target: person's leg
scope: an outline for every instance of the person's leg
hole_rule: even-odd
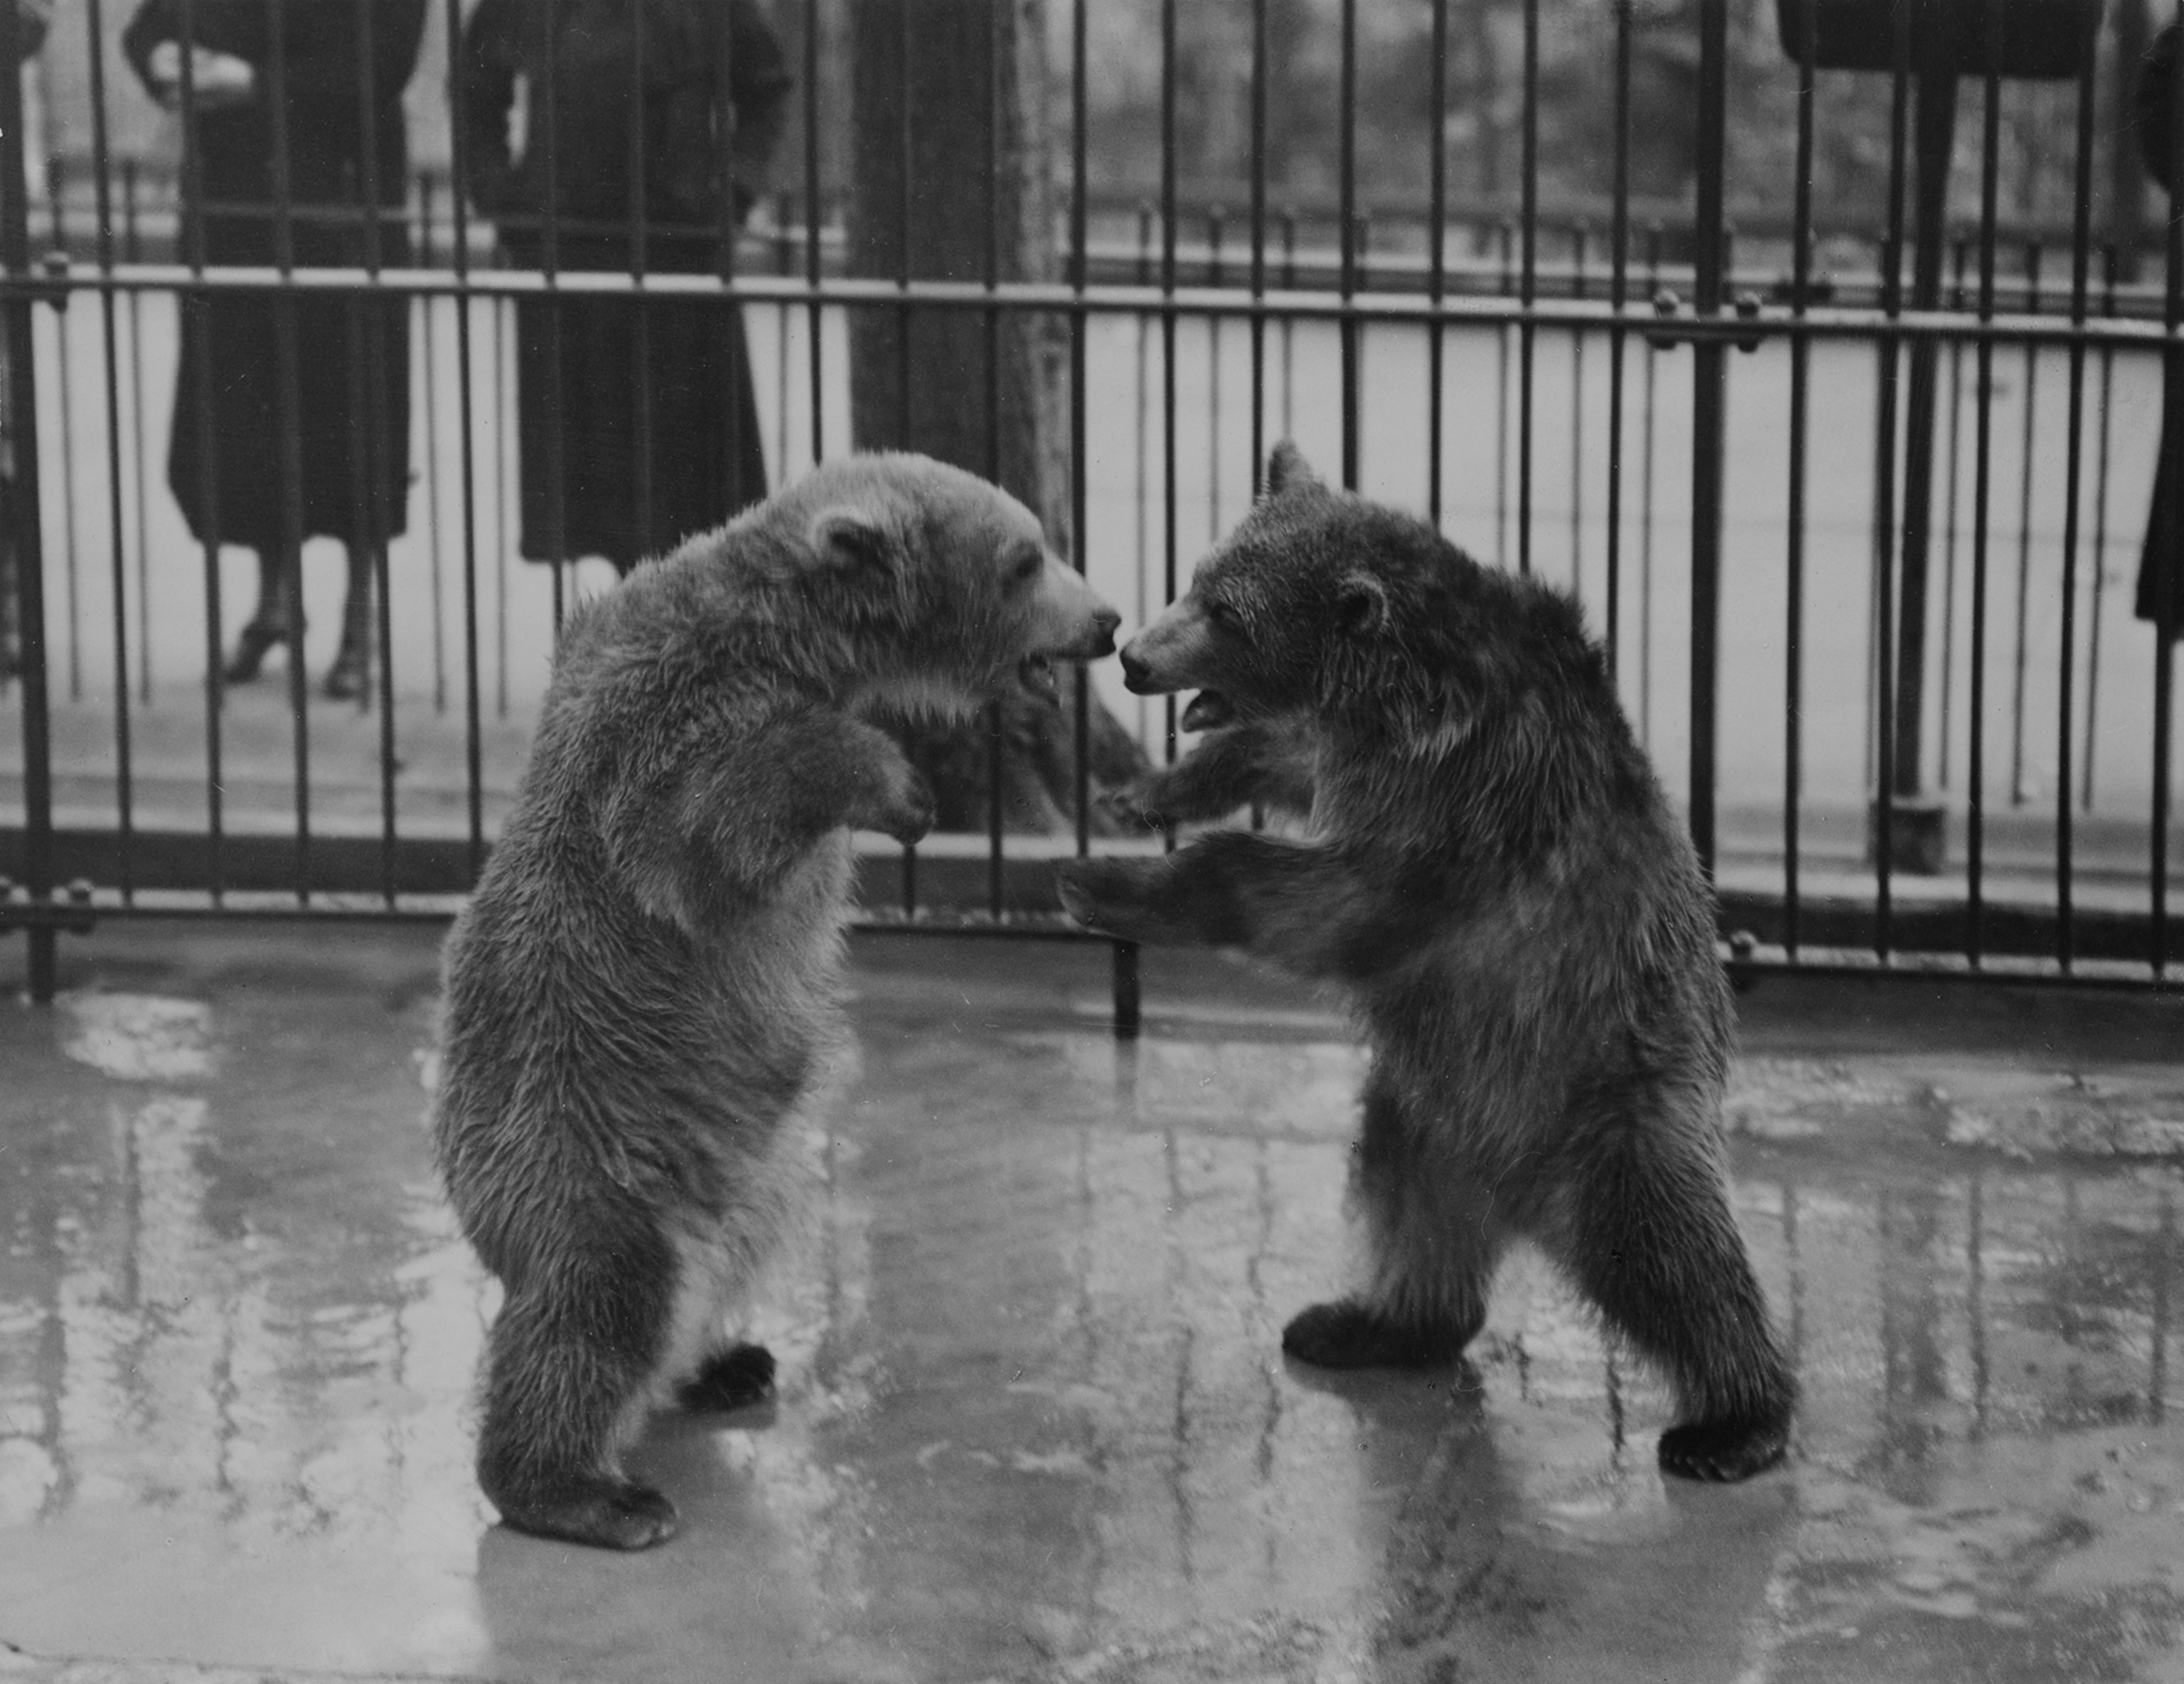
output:
[[[369,686],[372,638],[373,572],[370,553],[363,546],[353,544],[346,547],[347,581],[340,646],[325,682],[325,694],[332,698],[348,699],[364,697]]]
[[[280,552],[269,547],[254,552],[259,576],[256,608],[242,630],[223,673],[228,684],[246,683],[256,679],[267,653],[287,639],[289,632],[289,593],[299,581],[299,568],[281,565]],[[299,632],[301,614],[297,614]]]

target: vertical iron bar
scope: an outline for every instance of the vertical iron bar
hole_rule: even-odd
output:
[[[911,0],[898,0],[898,152],[900,159],[896,214],[898,242],[896,280],[900,303],[896,315],[895,353],[896,372],[896,448],[908,450],[912,445],[911,400],[912,308],[911,304],[912,190],[916,171],[913,88],[911,69],[914,42]],[[916,910],[917,863],[915,842],[902,843],[900,873],[902,909],[905,919],[914,918]]]
[[[370,0],[365,0],[358,14],[358,91],[360,109],[361,180],[367,281],[365,296],[362,378],[365,382],[368,517],[359,537],[367,546],[376,611],[382,816],[382,896],[390,909],[397,901],[396,730],[393,682],[388,501],[396,486],[406,486],[407,473],[393,470],[387,411],[391,402],[386,381],[387,297],[382,287],[382,214],[378,156],[378,100]]]
[[[1650,336],[1645,342],[1641,478],[1640,626],[1640,738],[1650,748],[1650,721],[1652,695],[1652,657],[1656,420],[1656,397],[1658,347]],[[1650,297],[1659,297],[1663,230],[1658,221],[1648,226],[1646,288]]]
[[[1570,334],[1572,386],[1571,440],[1572,443],[1570,522],[1571,546],[1571,591],[1581,602],[1583,596],[1584,448],[1584,328],[1574,327]],[[1586,261],[1589,229],[1581,221],[1572,231],[1572,297],[1582,300],[1587,291]]]
[[[779,483],[786,483],[790,476],[792,440],[790,421],[791,381],[790,370],[790,347],[795,315],[794,305],[784,298],[777,311],[777,467]],[[775,195],[773,208],[777,271],[783,279],[794,275],[795,265],[795,245],[789,222],[790,195],[785,191]]]
[[[1875,952],[1884,963],[1891,957],[1892,943],[1897,697],[1896,659],[1897,461],[1903,346],[1886,328],[1880,342],[1875,512],[1874,691],[1878,719],[1872,742],[1878,764],[1871,787],[1871,848],[1876,882]],[[1912,14],[1908,7],[1898,7],[1894,13],[1896,53],[1891,101],[1888,206],[1881,288],[1883,310],[1892,327],[1902,311],[1908,166],[1906,133],[1910,117]]]
[[[427,555],[430,581],[434,713],[445,714],[447,693],[444,638],[443,569],[439,485],[437,418],[437,413],[433,298],[427,293],[417,298],[415,312],[421,341],[422,374],[425,389],[422,407],[426,443],[424,478],[427,517]],[[418,180],[421,231],[421,268],[433,266],[434,218],[434,184],[429,175],[420,174]]]
[[[1718,340],[1694,343],[1694,376],[1691,666],[1690,822],[1702,869],[1711,883],[1715,867],[1715,722],[1726,387],[1726,347]],[[1724,193],[1726,153],[1726,66],[1727,0],[1700,0],[1694,303],[1701,319],[1719,314],[1724,287]],[[1528,30],[1538,1],[1528,0]]]
[[[1285,314],[1280,319],[1283,376],[1283,437],[1294,439],[1295,431],[1294,317]],[[1283,288],[1294,292],[1297,286],[1298,214],[1292,206],[1283,210]]]
[[[1223,314],[1217,308],[1208,312],[1206,320],[1208,371],[1208,544],[1218,540],[1221,528],[1221,472],[1220,444],[1222,428],[1221,381]],[[1217,290],[1226,286],[1223,252],[1226,212],[1217,204],[1207,213],[1207,258],[1205,285]]]
[[[811,459],[814,468],[824,459],[822,304],[818,296],[822,270],[820,217],[819,42],[821,0],[806,0],[804,10],[802,101],[804,108],[804,206],[807,283],[811,291],[807,325],[808,388],[810,396]]]
[[[1162,297],[1163,606],[1175,600],[1178,563],[1175,342],[1176,320],[1173,299],[1176,287],[1177,187],[1176,129],[1177,0],[1162,0],[1161,182],[1162,247],[1160,283]],[[1178,756],[1177,703],[1172,695],[1163,698],[1165,763],[1173,764]],[[1173,848],[1173,829],[1164,832],[1167,848]],[[1084,178],[1078,176],[1080,197]]]
[[[2096,464],[2094,562],[2090,610],[2081,799],[2084,810],[2091,813],[2094,802],[2098,703],[2100,683],[2103,601],[2108,564],[2108,510],[2114,353],[2113,346],[2103,342],[2100,351],[2101,377]],[[2103,315],[2113,317],[2115,312],[2119,265],[2117,247],[2112,242],[2103,247]]]
[[[1342,486],[1353,492],[1358,486],[1360,415],[1357,409],[1361,328],[1351,308],[1357,286],[1356,114],[1357,47],[1356,38],[1356,0],[1340,0],[1340,19],[1339,164],[1340,267],[1339,291],[1344,307],[1340,323]]]
[[[1089,0],[1074,0],[1072,9],[1070,272],[1076,302],[1071,318],[1071,561],[1082,577],[1088,567],[1089,485],[1088,313],[1083,302],[1088,281],[1089,217]],[[1089,853],[1089,682],[1088,668],[1080,662],[1074,670],[1073,724],[1075,853],[1081,859]],[[1168,542],[1172,558],[1174,541],[1173,484],[1173,317],[1167,322],[1170,394],[1165,431],[1169,453]],[[1117,1035],[1135,1035],[1135,1003],[1123,999],[1118,959],[1116,998]],[[1167,270],[1172,292],[1173,264],[1173,171],[1167,182]],[[1167,0],[1167,36],[1170,56],[1164,60],[1164,79],[1172,83],[1174,0]],[[1172,87],[1166,99],[1170,134],[1173,119]]]
[[[1904,391],[1902,516],[1898,554],[1900,617],[1894,642],[1892,775],[1884,795],[1890,803],[1914,802],[1924,795],[1924,737],[1936,400],[1938,346],[1931,338],[1919,338],[1904,350],[1908,373]],[[1918,73],[1914,126],[1911,310],[1924,312],[1938,308],[1944,268],[1947,190],[1956,116],[1956,75],[1928,69]]]
[[[720,15],[715,22],[710,77],[716,191],[716,272],[723,292],[711,338],[724,368],[741,363],[739,378],[753,392],[750,420],[758,436],[751,441],[760,468],[760,483],[755,487],[745,484],[743,476],[744,409],[740,393],[725,407],[721,472],[732,488],[731,499],[737,506],[766,493],[762,425],[755,408],[756,373],[743,309],[736,289],[741,230],[734,153],[735,39],[731,15]],[[667,535],[665,542],[672,546],[684,535],[678,531]],[[786,459],[783,452],[781,478],[786,481]]]
[[[25,887],[35,907],[50,900],[53,881],[51,746],[32,308],[28,294],[17,293],[1,302],[10,375],[7,389],[16,478],[11,497],[17,576],[25,829],[21,866]],[[27,279],[31,270],[20,77],[0,75],[0,266],[10,278]],[[51,925],[32,925],[27,931],[29,993],[35,1004],[50,1003],[57,989],[58,931]],[[19,15],[14,5],[0,6],[0,64],[20,64]]]
[[[74,422],[66,314],[67,292],[56,292],[52,305],[55,347],[54,370],[59,425],[58,452],[69,661],[69,697],[71,703],[82,700],[82,676],[79,558],[74,473]],[[64,274],[69,266],[63,211],[63,160],[57,156],[47,158],[49,241],[47,267]]]
[[[1606,556],[1606,647],[1610,684],[1619,691],[1622,490],[1626,334],[1622,318],[1627,301],[1629,224],[1629,141],[1631,65],[1632,0],[1616,0],[1616,50],[1613,156],[1610,241],[1610,301],[1614,314],[1608,337],[1609,376]]]
[[[1518,354],[1519,412],[1518,426],[1518,482],[1517,517],[1518,571],[1525,575],[1531,572],[1531,522],[1533,465],[1533,379],[1536,329],[1530,313],[1536,296],[1538,195],[1539,0],[1524,0],[1523,19],[1523,53],[1521,192]]]
[[[2055,793],[2058,964],[2066,975],[2072,967],[2075,941],[2073,914],[2072,752],[2077,563],[2081,463],[2085,349],[2082,339],[2073,338],[2068,350],[2068,419],[2058,708],[2058,765]],[[2089,285],[2093,106],[2092,69],[2090,57],[2079,78],[2075,165],[2076,201],[2072,232],[2070,313],[2073,327],[2082,327],[2086,319]]]
[[[133,770],[126,607],[128,575],[125,555],[116,297],[114,287],[114,251],[103,48],[104,38],[100,0],[86,0],[95,203],[107,448],[108,509],[112,569],[114,733],[118,831],[116,875],[124,905],[133,903],[135,889]]]
[[[450,204],[452,258],[455,275],[459,438],[463,529],[464,656],[465,750],[469,880],[475,884],[483,864],[482,765],[472,378],[472,331],[467,192],[467,149],[461,123],[451,125]],[[448,61],[460,63],[461,0],[444,0]],[[494,312],[497,369],[501,360],[498,311]],[[504,642],[500,680],[504,690],[506,675]],[[495,408],[495,433],[501,430],[502,414]],[[503,531],[499,547],[504,555],[509,547]],[[504,589],[501,618],[505,630]]]
[[[1784,855],[1784,947],[1787,959],[1797,960],[1802,936],[1800,889],[1805,532],[1810,340],[1802,334],[1790,338],[1789,450],[1786,582],[1783,850]],[[1813,193],[1814,65],[1816,56],[1817,7],[1808,5],[1802,12],[1802,35],[1798,58],[1791,254],[1791,313],[1800,320],[1806,314],[1811,275]]]
[[[275,259],[280,283],[276,293],[278,418],[281,437],[281,566],[286,577],[288,693],[293,736],[296,822],[295,891],[299,905],[308,903],[310,892],[309,735],[302,576],[303,514],[299,358],[294,290],[294,208],[288,111],[286,32],[287,8],[282,0],[267,0],[272,180],[275,199]]]
[[[655,552],[653,486],[655,447],[650,359],[651,312],[645,292],[649,238],[645,98],[646,5],[629,7],[631,106],[627,136],[628,208],[626,230],[631,285],[632,337],[634,557],[640,560]],[[740,393],[722,406],[732,415],[739,408]]]
[[[138,647],[141,678],[140,700],[148,708],[152,701],[151,593],[148,554],[148,507],[150,500],[144,433],[145,365],[142,292],[133,289],[127,294],[131,392],[131,416],[136,492],[135,521],[139,611]],[[137,159],[130,157],[121,161],[125,260],[132,264],[141,262]]]
[[[566,608],[566,441],[562,418],[565,405],[564,314],[559,295],[560,262],[560,149],[558,76],[554,72],[561,33],[557,0],[542,0],[543,69],[532,93],[543,131],[543,221],[541,253],[544,297],[532,315],[543,331],[546,392],[543,420],[546,447],[546,545],[551,587],[553,638],[557,651]],[[520,348],[524,312],[517,311],[516,330]],[[518,405],[526,403],[519,375]]]
[[[2165,975],[2168,945],[2168,836],[2171,790],[2175,633],[2177,621],[2176,575],[2180,546],[2184,541],[2184,426],[2170,425],[2164,429],[2168,488],[2154,594],[2154,709],[2149,849],[2152,970],[2157,979]],[[2164,350],[2164,416],[2184,417],[2184,345],[2180,345],[2179,332],[2184,326],[2184,220],[2172,214],[2166,221],[2164,321],[2168,336]],[[2170,180],[2184,183],[2184,121],[2170,123]],[[2184,51],[2170,55],[2173,75],[2170,99],[2171,112],[2184,111]]]
[[[1507,325],[1497,323],[1495,331],[1496,343],[1496,373],[1495,425],[1496,466],[1496,565],[1505,570],[1508,563],[1510,411],[1510,337]],[[1497,296],[1508,297],[1513,288],[1513,228],[1506,220],[1498,225]]]
[[[1082,576],[1087,565],[1088,485],[1087,314],[1083,302],[1088,277],[1088,147],[1089,102],[1087,0],[1075,0],[1072,7],[1072,128],[1071,282],[1077,301],[1072,314],[1071,453],[1072,561]],[[1089,853],[1089,684],[1088,670],[1079,663],[1075,676],[1076,853],[1081,859]],[[1114,1032],[1118,1039],[1135,1038],[1139,1030],[1140,1006],[1137,948],[1135,943],[1118,942],[1110,947]],[[1164,19],[1163,99],[1168,135],[1173,135],[1173,0],[1167,0]],[[1173,174],[1167,181],[1166,270],[1173,290]],[[1167,490],[1171,555],[1173,552],[1173,502],[1172,475]],[[1167,409],[1169,453],[1173,460],[1173,403]],[[1172,316],[1169,320],[1169,347],[1172,352]]]
[[[495,557],[496,718],[506,719],[509,709],[509,663],[510,581],[508,559],[513,540],[520,538],[521,513],[520,486],[516,488],[517,519],[510,520],[510,486],[507,463],[510,409],[508,386],[508,368],[511,342],[520,350],[521,325],[515,303],[504,297],[492,297],[486,301],[492,335],[492,362]],[[468,315],[465,313],[459,335],[468,332]]]
[[[1136,525],[1135,624],[1141,627],[1148,622],[1150,538],[1147,487],[1149,475],[1150,381],[1148,368],[1150,338],[1145,312],[1134,314],[1136,354],[1135,506]],[[1142,288],[1151,286],[1153,275],[1152,248],[1154,210],[1150,202],[1139,202],[1134,282]],[[1135,697],[1137,736],[1141,748],[1145,741],[1148,722],[1148,701],[1142,696]]]
[[[1448,0],[1433,0],[1429,108],[1431,150],[1429,158],[1429,295],[1437,311],[1445,296],[1446,275],[1447,87],[1446,76]],[[1428,509],[1429,523],[1439,531],[1442,525],[1445,325],[1437,313],[1428,327],[1429,374],[1428,392]]]
[[[1989,520],[1991,497],[1993,340],[1984,332],[1975,344],[1976,420],[1975,445],[1970,670],[1968,700],[1967,881],[1966,959],[1975,969],[1982,962],[1986,722],[1985,713]],[[1992,53],[1985,78],[1981,147],[1978,315],[1982,325],[1991,324],[1994,314],[2000,104],[2000,80]],[[1995,13],[1991,4],[1987,14],[1991,37]]]
[[[220,556],[221,541],[216,432],[214,423],[211,369],[211,299],[195,286],[180,299],[181,326],[195,369],[193,412],[189,419],[197,444],[199,536],[203,554],[205,608],[208,871],[210,901],[217,909],[225,895],[223,607]],[[192,59],[187,51],[180,55],[183,252],[192,282],[202,283],[207,262],[205,192]],[[179,0],[179,31],[185,40],[194,40],[194,0]]]
[[[1962,392],[1962,342],[1950,341],[1948,459],[1945,486],[1944,601],[1942,619],[1942,670],[1939,686],[1938,759],[1937,788],[1944,792],[1951,786],[1953,697]],[[1968,243],[1960,238],[1955,243],[1950,309],[1961,314],[1966,307],[1964,283]]]
[[[996,297],[1000,270],[1000,208],[1003,24],[1005,0],[989,0],[987,48],[989,62],[983,190],[985,214],[984,283],[989,301]],[[987,709],[988,858],[989,914],[998,922],[1004,914],[1004,879],[1002,793],[1004,723],[1001,704],[997,698]],[[1000,481],[1000,314],[997,304],[989,303],[983,314],[985,436],[984,461],[986,477],[997,484]]]
[[[1250,290],[1255,306],[1262,303],[1266,291],[1266,155],[1268,117],[1268,68],[1267,0],[1252,0],[1252,50],[1250,181],[1251,255]],[[1251,315],[1250,342],[1251,375],[1250,469],[1251,495],[1255,501],[1262,490],[1265,453],[1265,318],[1256,308]],[[1140,415],[1143,410],[1142,386],[1143,336],[1140,326]]]
[[[2026,796],[2024,781],[2024,726],[2028,657],[2031,533],[2031,517],[2039,347],[2029,340],[2024,347],[2025,381],[2020,466],[2018,592],[2012,710],[2011,806],[2021,806]],[[2024,307],[2027,314],[2036,314],[2041,308],[2040,286],[2042,251],[2040,241],[2029,242],[2025,254],[2026,290]]]

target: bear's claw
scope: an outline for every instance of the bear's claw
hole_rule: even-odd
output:
[[[1691,1479],[1714,1482],[1736,1482],[1770,1468],[1784,1459],[1788,1445],[1787,1420],[1702,1421],[1672,1426],[1661,1435],[1657,1450],[1663,1471]]]

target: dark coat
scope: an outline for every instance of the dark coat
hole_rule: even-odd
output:
[[[551,43],[543,0],[482,0],[465,30],[455,88],[473,198],[496,221],[507,257],[526,268],[552,261],[560,270],[629,270],[637,235],[632,208],[642,204],[644,266],[660,273],[713,273],[749,197],[737,177],[757,173],[793,83],[779,41],[757,0],[554,0]],[[602,554],[623,570],[766,496],[764,457],[739,310],[715,302],[590,298],[520,302],[517,311],[522,555],[543,561]],[[517,78],[526,81],[528,138],[521,157],[512,153],[508,123]],[[632,88],[642,86],[641,168],[632,166]]]
[[[287,305],[269,296],[220,296],[187,317],[169,450],[169,482],[198,538],[277,549],[286,528],[282,444],[292,435],[300,453],[297,535],[367,543],[404,530],[409,475],[409,304],[404,297],[370,305],[353,297],[300,296]],[[280,15],[290,192],[289,255],[297,268],[408,265],[406,137],[401,99],[419,55],[428,0],[285,0]],[[284,231],[276,201],[275,55],[268,0],[193,0],[194,43],[244,58],[256,71],[257,90],[247,104],[201,112],[186,141],[184,253],[214,265],[276,265]],[[162,41],[181,41],[180,0],[144,0],[123,36],[123,50],[148,86],[149,55]],[[295,389],[292,411],[283,395],[283,316],[293,320]]]

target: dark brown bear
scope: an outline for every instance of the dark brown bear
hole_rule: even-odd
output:
[[[1126,682],[1139,694],[1198,690],[1184,723],[1211,733],[1197,753],[1135,792],[1135,805],[1154,821],[1219,817],[1252,798],[1296,801],[1301,748],[1312,759],[1309,840],[1217,830],[1162,859],[1096,859],[1062,868],[1063,903],[1088,927],[1145,942],[1242,946],[1303,975],[1348,984],[1373,1051],[1352,1191],[1368,1236],[1369,1276],[1357,1296],[1306,1309],[1284,1330],[1284,1348],[1302,1361],[1334,1367],[1440,1364],[1479,1331],[1496,1261],[1511,1238],[1530,1237],[1556,1259],[1613,1328],[1674,1380],[1682,1414],[1658,1443],[1663,1469],[1696,1478],[1740,1480],[1785,1454],[1795,1388],[1729,1204],[1719,1119],[1731,1019],[1708,887],[1570,598],[1541,583],[1479,566],[1418,520],[1324,487],[1287,444],[1272,456],[1267,497],[1198,568],[1190,592],[1123,650]]]
[[[916,456],[866,456],[830,464],[725,527],[638,571],[567,623],[518,803],[445,950],[442,1067],[434,1122],[440,1164],[465,1233],[506,1291],[488,1349],[477,1468],[483,1489],[513,1528],[593,1544],[638,1548],[671,1535],[677,1517],[666,1497],[625,1476],[618,1455],[657,1402],[724,1409],[758,1400],[773,1383],[771,1354],[727,1339],[725,1320],[772,1245],[788,1206],[783,1142],[843,1035],[835,996],[854,826],[915,840],[930,824],[931,795],[891,739],[862,716],[875,707],[961,714],[1014,681],[1052,697],[1055,662],[1107,653],[1118,617],[1045,547],[1039,522],[1017,501],[971,475]]]

